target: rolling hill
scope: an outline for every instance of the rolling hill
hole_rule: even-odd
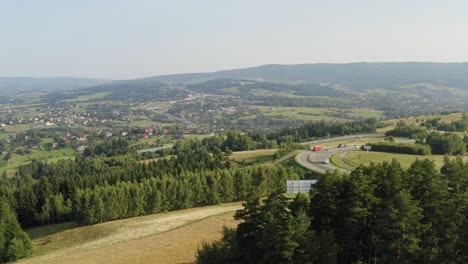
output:
[[[334,83],[341,84],[353,89],[363,90],[368,89],[393,89],[401,87],[402,85],[422,83],[442,83],[450,87],[468,89],[468,63],[441,63],[419,62],[394,62],[372,63],[359,62],[361,63],[335,64],[322,64],[272,65],[266,65],[255,67],[214,72],[210,73],[200,73],[167,75],[145,78],[147,80],[170,83],[197,83],[209,80],[218,79],[238,79],[257,80],[275,82],[291,82]]]
[[[94,86],[100,84],[111,82],[110,80],[84,78],[64,77],[39,78],[29,77],[0,77],[0,95],[10,94],[24,92],[33,92],[44,91],[46,92],[64,90],[69,90],[86,87]]]

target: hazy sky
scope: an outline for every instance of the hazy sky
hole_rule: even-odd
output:
[[[276,63],[281,64],[328,62],[382,61],[430,61],[451,62],[468,61],[468,0],[440,0],[277,0],[168,0],[164,1],[150,0],[0,0],[0,76],[68,76],[124,79],[174,73],[214,71]]]

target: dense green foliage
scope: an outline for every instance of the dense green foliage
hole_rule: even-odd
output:
[[[96,156],[103,155],[109,157],[121,155],[129,154],[130,150],[129,151],[128,141],[122,138],[118,138],[120,139],[113,139],[109,141],[105,141],[100,144],[90,146],[90,147],[86,148],[83,154],[86,157]]]
[[[11,209],[8,203],[5,199],[0,199],[0,263],[14,261],[18,259],[23,258],[31,254],[32,245],[29,237],[22,229],[17,220],[15,213]]]
[[[386,152],[395,153],[409,154],[414,155],[430,155],[431,153],[431,148],[429,145],[415,144],[406,144],[390,142],[378,142],[374,143],[369,143],[365,145],[370,146],[372,151]],[[361,148],[364,149],[364,146]]]
[[[426,144],[430,145],[432,149],[433,154],[454,155],[464,155],[466,151],[466,145],[463,139],[458,136],[459,135],[449,133],[445,133],[441,134],[442,133],[432,132],[426,139]]]
[[[97,152],[98,147],[87,156],[79,156],[74,160],[63,160],[54,164],[34,161],[29,165],[20,167],[17,177],[0,179],[0,195],[8,198],[16,211],[20,222],[24,226],[31,226],[75,220],[85,224],[91,224],[111,220],[160,212],[241,200],[245,199],[248,192],[255,192],[265,196],[272,188],[283,188],[287,178],[299,178],[295,172],[279,167],[267,166],[234,167],[221,152],[208,152],[200,141],[182,141],[176,144],[173,151],[174,157],[146,163],[137,162],[134,157],[129,155],[117,155]],[[125,149],[125,145],[115,141],[108,143],[111,150]]]
[[[406,172],[396,161],[358,167],[348,176],[342,176],[337,173],[324,175],[318,181],[310,193],[310,198],[300,193],[291,203],[279,193],[273,193],[262,203],[258,197],[251,197],[244,205],[245,209],[236,212],[236,218],[242,221],[236,230],[225,230],[223,239],[210,244],[204,244],[198,253],[197,263],[466,263],[468,259],[468,178],[468,164],[458,160],[446,160],[440,174],[435,169],[434,163],[429,160],[416,160]]]
[[[432,154],[453,155],[464,155],[467,149],[466,144],[462,138],[455,134],[442,132],[438,132],[434,131],[430,133],[424,127],[412,126],[408,126],[401,122],[392,130],[386,132],[386,136],[390,136],[409,137],[415,139],[417,143],[425,144],[431,147]],[[392,151],[389,148],[388,152],[395,152],[411,154],[418,154],[408,148]],[[462,120],[451,123],[456,124],[460,123],[462,127],[467,117],[464,113]],[[421,151],[422,147],[417,147],[418,151]],[[373,150],[380,151],[386,151],[384,150],[379,150],[373,148]],[[456,128],[459,125],[452,125]],[[423,155],[427,154],[419,154]]]
[[[321,138],[333,136],[340,136],[364,133],[370,133],[375,132],[375,129],[379,126],[377,119],[373,118],[369,118],[364,121],[359,121],[338,123],[328,124],[324,121],[316,122],[312,122],[297,128],[284,128],[277,132],[266,135],[268,139],[275,139],[279,145],[283,143],[301,142],[318,138]]]
[[[425,128],[416,126],[408,126],[403,123],[403,122],[399,122],[393,130],[388,131],[384,134],[387,136],[402,137],[417,138],[417,135],[423,133],[427,134],[427,130]]]
[[[202,139],[202,144],[210,151],[218,150],[225,151],[242,151],[256,149],[287,147],[293,143],[297,143],[315,139],[336,136],[340,136],[363,133],[370,133],[374,132],[378,125],[377,119],[370,118],[365,121],[358,121],[338,123],[327,123],[323,121],[319,122],[311,122],[303,126],[295,128],[287,128],[274,132],[268,133],[261,131],[244,134],[237,131],[228,131],[226,137],[217,136]]]

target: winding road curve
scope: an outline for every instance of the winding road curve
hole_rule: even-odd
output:
[[[330,159],[331,155],[339,154],[343,155],[352,150],[357,148],[353,147],[336,148],[330,148],[326,150],[318,152],[310,151],[301,151],[296,155],[295,160],[298,164],[305,168],[319,173],[324,174],[328,171],[332,172],[336,170],[343,172],[341,173],[349,174],[351,171],[338,167],[331,163],[325,164],[321,161],[324,159]],[[304,145],[311,144],[315,144],[339,141],[356,138],[357,137],[363,138],[376,137],[383,137],[384,134],[375,133],[373,134],[351,135],[320,140],[300,143]]]
[[[333,155],[341,153],[346,153],[356,148],[354,147],[348,147],[346,148],[334,148],[327,151],[313,152],[315,151],[303,151],[298,154],[295,158],[296,162],[305,168],[319,173],[324,175],[328,171],[333,172],[335,169],[347,174],[351,171],[338,167],[331,163],[325,164],[321,161],[324,159],[329,159]]]

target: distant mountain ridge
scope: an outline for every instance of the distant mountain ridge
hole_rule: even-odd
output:
[[[96,79],[88,78],[62,77],[36,78],[34,77],[0,77],[0,94],[11,94],[21,92],[31,92],[44,91],[51,92],[49,91],[67,90],[88,87],[111,82],[111,80]]]
[[[355,63],[337,64],[328,63],[281,65],[277,64],[264,65],[255,67],[219,71],[208,73],[192,73],[165,75],[143,78],[117,81],[85,78],[62,77],[48,78],[16,77],[0,77],[0,95],[22,92],[71,90],[81,88],[91,88],[111,90],[114,85],[118,91],[125,87],[132,89],[142,87],[158,87],[162,84],[182,84],[187,85],[200,84],[214,80],[251,80],[265,82],[288,84],[301,84],[314,85],[325,84],[329,87],[338,84],[354,91],[365,91],[370,89],[401,90],[408,86],[417,87],[421,84],[429,84],[435,87],[451,87],[468,91],[468,63],[398,62],[388,62],[376,63],[359,62]]]
[[[389,62],[375,63],[357,62],[359,63],[335,64],[322,63],[314,64],[306,64],[284,65],[274,64],[248,68],[220,71],[209,73],[196,73],[165,75],[139,79],[149,81],[171,83],[193,84],[215,79],[240,79],[275,82],[296,82],[325,83],[334,83],[341,84],[356,89],[395,89],[402,85],[429,82],[442,82],[448,86],[466,89],[468,89],[468,63],[400,62]]]

